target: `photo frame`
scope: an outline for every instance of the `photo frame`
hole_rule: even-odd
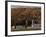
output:
[[[5,36],[18,36],[31,35],[36,35],[45,34],[45,3],[37,2],[31,2],[17,1],[5,1]],[[24,22],[21,20],[26,20]]]

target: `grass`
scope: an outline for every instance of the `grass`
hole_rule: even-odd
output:
[[[14,29],[10,31],[32,31],[37,30],[41,30],[41,28],[37,29],[36,29],[30,28],[32,29],[20,29],[18,30]]]

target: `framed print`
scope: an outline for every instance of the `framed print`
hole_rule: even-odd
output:
[[[8,35],[16,35],[14,36],[19,35],[34,35],[41,34],[45,34],[45,3],[35,2],[31,2],[17,1],[6,1],[5,6],[6,11],[5,9],[6,13],[5,11],[5,33],[6,37]]]

